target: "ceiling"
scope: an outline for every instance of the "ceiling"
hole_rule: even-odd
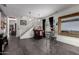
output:
[[[11,17],[15,17],[26,16],[30,16],[34,17],[39,18],[45,17],[49,15],[60,11],[68,8],[74,6],[73,4],[7,4],[7,7],[2,5],[1,6],[1,7],[7,16]]]

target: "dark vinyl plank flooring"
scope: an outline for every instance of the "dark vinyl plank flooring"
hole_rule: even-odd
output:
[[[13,36],[12,35],[9,41],[8,40],[9,43],[4,52],[4,55],[79,55],[79,47],[75,47],[67,44],[56,41],[53,41],[53,39],[51,40],[44,38],[39,40],[31,39],[19,39]]]

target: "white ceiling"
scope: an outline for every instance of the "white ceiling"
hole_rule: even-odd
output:
[[[68,8],[73,6],[75,5],[69,4],[7,4],[7,7],[2,7],[2,8],[7,16],[12,17],[17,17],[24,16],[28,16],[26,15],[38,18],[45,17],[56,12],[59,12],[60,11]]]

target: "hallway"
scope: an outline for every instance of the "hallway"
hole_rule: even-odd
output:
[[[77,47],[76,47],[62,43],[57,41],[57,42],[47,39],[46,38],[38,40],[32,39],[24,39],[20,40],[17,38],[15,38],[14,36],[10,38],[8,47],[6,49],[4,55],[75,55],[79,54],[79,48]]]

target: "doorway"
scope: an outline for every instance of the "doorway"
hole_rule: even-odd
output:
[[[9,36],[15,36],[16,38],[16,19],[10,18],[9,21]]]

